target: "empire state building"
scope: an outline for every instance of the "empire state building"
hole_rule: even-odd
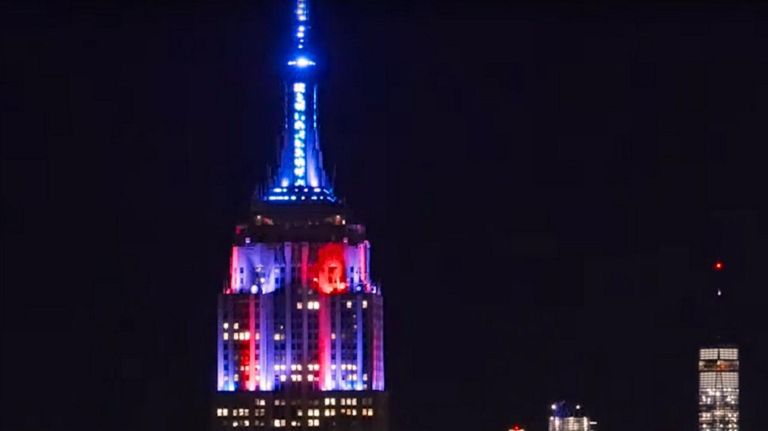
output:
[[[292,32],[292,51],[286,61],[284,78],[285,114],[278,168],[268,187],[254,198],[250,218],[236,227],[232,245],[229,275],[218,297],[216,392],[212,409],[213,429],[386,430],[388,425],[388,401],[385,389],[383,336],[383,296],[370,274],[370,247],[363,225],[348,219],[348,213],[337,197],[324,171],[318,131],[316,63],[310,48],[310,11],[308,1],[298,0],[294,5]]]

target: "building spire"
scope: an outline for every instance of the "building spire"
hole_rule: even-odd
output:
[[[297,49],[301,50],[305,48],[307,36],[310,28],[309,21],[309,6],[307,0],[297,0],[297,4],[295,12],[294,36],[296,41]]]
[[[293,67],[304,68],[316,65],[309,49],[309,32],[311,28],[310,19],[309,0],[296,0],[296,5],[293,16],[292,35],[292,51],[290,60],[288,61],[288,65]]]
[[[285,91],[286,115],[278,169],[268,192],[262,196],[262,200],[272,202],[337,202],[336,197],[322,165],[322,156],[317,128],[318,120],[317,97],[317,83],[315,71],[315,61],[310,49],[309,36],[310,26],[310,17],[309,0],[296,0],[292,23],[292,42],[285,77]]]

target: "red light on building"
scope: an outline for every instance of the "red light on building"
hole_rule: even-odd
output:
[[[347,291],[345,258],[344,253],[344,245],[339,243],[328,243],[321,246],[318,250],[318,256],[315,271],[316,271],[317,289],[322,293],[328,294],[341,293]]]
[[[718,260],[713,265],[713,269],[716,271],[722,271],[724,268],[724,264],[723,262]]]

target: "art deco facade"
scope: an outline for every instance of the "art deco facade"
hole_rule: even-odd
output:
[[[237,226],[232,246],[229,275],[218,300],[216,394],[213,414],[214,428],[341,430],[387,430],[387,395],[385,391],[383,335],[383,297],[370,272],[370,247],[363,225],[352,222],[344,206],[340,204],[324,172],[318,134],[317,89],[314,60],[309,50],[309,7],[305,0],[295,2],[293,34],[293,52],[286,64],[285,85],[285,121],[277,174],[266,191],[256,196],[250,220]]]

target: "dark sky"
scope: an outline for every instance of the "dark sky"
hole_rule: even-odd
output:
[[[582,402],[605,430],[695,430],[697,346],[707,336],[709,302],[714,286],[724,286],[731,304],[729,329],[742,348],[742,425],[745,430],[767,429],[768,345],[766,317],[766,147],[768,126],[768,7],[753,4],[545,5],[448,1],[375,3],[328,0],[315,12],[315,38],[322,67],[321,134],[329,170],[336,166],[336,187],[368,227],[374,251],[374,271],[386,294],[387,383],[391,394],[393,431],[450,430],[501,431],[517,421],[533,431],[544,431],[550,402],[564,398]],[[232,228],[245,214],[250,193],[274,158],[281,113],[280,69],[287,40],[288,3],[279,1],[11,4],[0,14],[2,41],[0,88],[2,159],[2,429],[68,429],[79,421],[82,429],[140,430],[207,429],[214,362],[215,296],[226,272]],[[715,277],[710,264],[720,257],[728,270]]]

